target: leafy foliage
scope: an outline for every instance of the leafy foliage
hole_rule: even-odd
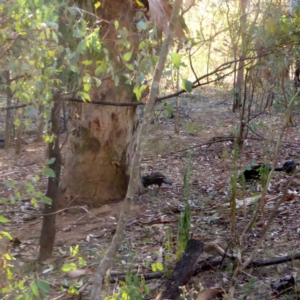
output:
[[[114,295],[110,297],[106,297],[105,300],[125,300],[134,299],[141,300],[145,298],[145,295],[149,295],[150,291],[148,287],[145,283],[143,279],[141,281],[137,276],[130,273],[129,272],[126,276],[125,281],[121,282],[122,286],[119,292]]]

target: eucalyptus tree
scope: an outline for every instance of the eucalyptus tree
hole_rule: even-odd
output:
[[[165,0],[145,1],[118,1],[106,1],[94,7],[93,2],[87,1],[78,1],[78,5],[83,11],[91,13],[96,12],[94,16],[88,14],[87,24],[98,29],[99,50],[88,52],[82,63],[86,68],[82,87],[94,104],[69,102],[70,113],[69,127],[71,131],[68,138],[68,146],[61,187],[61,191],[66,203],[83,203],[99,206],[105,203],[123,200],[126,194],[129,177],[129,168],[135,149],[138,120],[136,116],[136,109],[143,91],[148,88],[143,83],[150,75],[156,61],[158,48],[157,31],[148,20],[148,11],[157,7],[166,11],[166,14],[170,16],[172,8]],[[167,19],[155,20],[156,14],[151,14],[159,29],[163,30],[167,25]],[[179,37],[184,37],[183,31],[179,25],[176,30]],[[81,43],[76,47],[85,50],[87,44]],[[137,189],[142,188],[140,181],[137,185]],[[88,36],[89,30],[84,33],[79,33]]]

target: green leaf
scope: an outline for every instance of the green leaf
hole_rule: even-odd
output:
[[[154,272],[158,270],[162,271],[163,269],[163,265],[161,263],[157,262],[156,263],[152,263],[151,266],[153,272],[154,270]]]
[[[77,53],[83,54],[85,52],[86,48],[86,41],[85,39],[83,40],[77,45],[77,50],[76,48]]]
[[[0,217],[0,223],[5,223],[9,222],[9,220],[3,216],[1,214]]]
[[[7,181],[6,183],[5,181],[5,185],[10,188],[14,189],[15,187],[14,183],[12,182]]]
[[[30,285],[30,288],[36,297],[39,297],[39,292],[38,285],[34,282],[33,281]]]
[[[79,267],[82,268],[86,266],[87,264],[87,262],[81,257],[79,257],[78,260]]]
[[[101,65],[97,67],[95,71],[95,75],[100,75],[100,74],[105,72],[106,69],[104,65]]]
[[[5,236],[9,239],[12,240],[13,239],[11,235],[7,232],[2,231],[1,233],[0,231],[1,235]]]
[[[152,69],[154,65],[152,59],[148,57],[146,57],[140,60],[138,68],[139,68],[139,71],[147,72],[151,70],[152,70]]]
[[[47,294],[47,292],[48,294],[50,290],[50,286],[49,282],[43,280],[39,280],[38,279],[37,284],[40,289],[41,290]]]
[[[89,83],[85,84],[84,85],[84,91],[87,92],[91,89],[91,84]]]
[[[11,194],[10,199],[11,204],[15,204],[16,202],[16,200],[14,196],[12,195]]]
[[[98,2],[94,4],[94,6],[96,9],[100,7],[102,5],[100,4],[102,3]]]
[[[42,31],[39,36],[39,39],[44,40],[48,39],[47,38],[46,35],[44,31]]]
[[[17,191],[15,195],[18,200],[21,201],[21,194],[18,190],[18,193]]]
[[[58,38],[56,32],[52,30],[52,37],[57,44],[59,43]]]
[[[137,6],[144,7],[146,6],[141,2],[138,0],[136,0],[136,3],[139,5]]]
[[[10,280],[13,278],[13,274],[11,270],[12,269],[6,269],[7,274],[6,275],[7,279]]]
[[[90,102],[91,100],[89,94],[84,92],[80,92],[79,95],[80,97],[81,95],[81,97],[85,103],[87,101]]]
[[[157,271],[156,267],[156,263],[152,263],[151,266],[152,271],[155,272]]]
[[[65,272],[70,272],[68,271],[76,270],[77,268],[76,264],[75,263],[71,263],[69,264],[64,264],[62,268],[62,271]]]
[[[94,32],[90,37],[88,45],[89,47],[90,48],[99,53],[101,53],[101,50],[102,46],[99,40],[98,33],[96,32]]]
[[[86,66],[92,65],[93,63],[93,61],[91,60],[84,60],[86,61],[82,61],[82,64]]]
[[[123,55],[123,60],[127,62],[128,61],[130,60],[132,56],[132,52],[127,52],[127,53]]]
[[[76,256],[78,254],[79,250],[79,245],[77,245],[74,247],[70,246],[70,253],[72,256]]]
[[[134,71],[134,66],[131,64],[126,64],[127,68],[132,71]]]
[[[27,186],[26,192],[29,193],[33,193],[35,191],[34,186],[30,183],[28,183]]]
[[[76,38],[81,38],[83,36],[83,32],[78,28],[76,28],[78,27],[74,28],[73,32],[73,36]]]
[[[15,260],[14,259],[9,253],[5,253],[4,256],[4,258],[9,261]]]
[[[116,20],[114,24],[115,26],[116,31],[119,27],[119,22]]]
[[[156,262],[156,268],[160,271],[162,271],[164,269],[163,265],[159,262]]]
[[[185,91],[189,93],[190,93],[192,92],[193,84],[191,81],[187,80],[183,80],[182,82],[182,86]]]
[[[178,69],[179,69],[179,68],[181,64],[181,58],[179,54],[177,53],[173,53],[171,58],[172,62],[173,63],[175,68]]]
[[[0,200],[0,204],[7,204],[8,203],[8,199],[6,198],[1,198]]]
[[[21,281],[19,281],[18,284],[18,288],[22,291],[26,289],[26,287],[23,280]]]
[[[38,207],[37,200],[33,197],[34,198],[31,198],[30,202],[36,209]]]
[[[143,287],[146,295],[149,295],[150,294],[150,290],[148,286],[145,284],[144,283]]]
[[[48,197],[43,195],[42,197],[41,195],[41,201],[46,204],[49,205],[53,204],[52,203],[52,199]]]
[[[43,168],[42,170],[42,174],[44,175],[48,175],[49,177],[54,178],[56,177],[54,170],[50,168]]]
[[[55,156],[54,158],[53,156],[52,158],[48,160],[47,164],[49,165],[53,164],[56,160]]]

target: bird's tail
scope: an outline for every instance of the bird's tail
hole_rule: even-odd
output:
[[[284,171],[283,167],[278,167],[273,170],[277,171]]]
[[[164,178],[163,182],[166,184],[172,185],[172,181],[168,180],[170,179]]]

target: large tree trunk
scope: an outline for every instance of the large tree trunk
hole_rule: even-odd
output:
[[[76,104],[70,104],[70,128],[74,129],[69,136],[69,148],[67,152],[63,175],[62,186],[62,192],[64,197],[68,199],[66,204],[91,204],[95,206],[99,206],[109,202],[122,200],[126,194],[128,179],[128,167],[133,151],[133,144],[132,140],[137,123],[134,118],[135,112],[135,107],[130,107],[107,106],[91,104]],[[118,103],[127,102],[131,102],[133,98],[132,87],[128,86],[115,86],[113,81],[107,80],[102,83],[99,90],[93,93],[92,98]]]
[[[70,103],[68,147],[61,185],[61,192],[65,199],[63,205],[88,204],[95,206],[100,206],[106,203],[123,200],[126,194],[129,176],[128,169],[134,150],[134,135],[137,124],[135,116],[135,106],[107,106],[103,105]],[[103,80],[100,87],[89,92],[91,99],[117,103],[134,102],[133,87],[125,84],[128,77],[118,74],[120,84],[116,86],[110,74],[103,75]],[[121,29],[125,27],[130,33],[136,30],[132,21],[135,13],[130,1],[106,1],[97,9],[97,15],[113,24],[117,19]],[[108,50],[110,62],[114,65],[115,70],[125,69],[123,63],[119,59],[119,47],[117,42],[119,34],[114,26],[108,26],[101,31],[101,40]],[[133,34],[128,36],[128,42],[133,46],[132,53],[136,52],[134,48],[138,46],[137,36]],[[91,68],[90,74],[94,73]]]

